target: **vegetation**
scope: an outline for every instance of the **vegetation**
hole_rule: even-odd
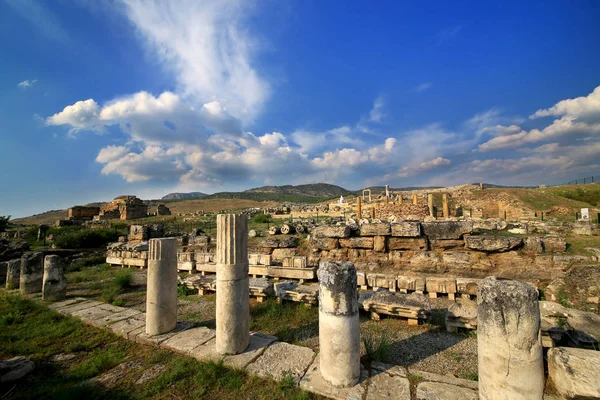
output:
[[[263,224],[272,222],[272,216],[269,214],[259,213],[261,214],[256,214],[252,217],[250,222],[253,223],[259,224],[263,223]]]
[[[4,232],[8,226],[9,225],[10,215],[6,216],[0,216],[0,232]]]
[[[108,243],[117,241],[119,235],[117,231],[112,229],[93,229],[86,228],[82,229],[69,232],[62,233],[55,238],[54,243],[57,248],[70,249],[75,249],[96,248],[106,246]]]
[[[561,187],[556,189],[555,193],[560,196],[570,199],[582,202],[587,203],[592,206],[600,206],[600,185],[594,184],[588,184],[590,185],[585,185],[573,187],[572,186],[566,187]]]
[[[262,303],[255,303],[251,309],[251,317],[250,330],[269,334],[277,336],[282,341],[294,344],[307,340],[318,334],[318,308],[314,307],[309,308],[302,304],[289,302],[279,303],[275,299],[270,299]]]
[[[220,192],[205,197],[202,199],[242,199],[262,202],[269,201],[283,203],[318,203],[332,198],[332,196],[320,197],[297,194],[276,193],[262,192]]]
[[[318,397],[302,391],[286,379],[281,383],[249,376],[245,372],[228,368],[220,362],[202,362],[163,350],[130,342],[114,335],[108,331],[87,326],[75,318],[63,316],[41,305],[15,295],[0,293],[0,357],[27,356],[37,364],[35,371],[23,378],[10,384],[0,386],[0,398],[22,399],[41,398],[72,399],[78,398],[97,399],[155,399],[172,398],[227,399],[309,399]],[[120,364],[119,373],[114,375],[117,379],[110,379],[101,388],[94,385],[93,380]],[[140,379],[146,372],[159,369],[158,377],[146,380]],[[57,355],[70,356],[60,361]]]
[[[388,331],[376,327],[375,329],[364,331],[361,336],[364,347],[366,352],[366,356],[369,361],[379,361],[384,362],[388,361],[390,348],[392,344],[392,340]]]

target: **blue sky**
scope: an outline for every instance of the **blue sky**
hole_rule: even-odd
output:
[[[20,216],[95,201],[107,201],[120,194],[135,194],[143,198],[158,198],[171,191],[205,191],[241,190],[267,184],[336,183],[353,190],[369,185],[447,185],[482,181],[501,184],[551,184],[600,173],[600,3],[594,1],[486,2],[419,2],[217,1],[54,0],[0,0],[0,158],[2,162],[0,215]]]

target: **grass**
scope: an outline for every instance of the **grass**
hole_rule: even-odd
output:
[[[571,235],[566,237],[567,247],[566,254],[593,256],[596,254],[584,249],[588,247],[600,248],[600,236],[581,236]]]
[[[250,376],[244,372],[226,367],[220,362],[202,362],[153,347],[130,342],[114,335],[108,331],[88,326],[74,318],[61,315],[39,304],[15,295],[0,292],[0,359],[22,356],[30,357],[36,364],[35,371],[20,380],[0,386],[0,398],[23,399],[41,398],[64,399],[159,399],[170,398],[283,400],[287,399],[306,400],[320,397],[302,391],[287,378],[280,383]],[[94,378],[124,362],[128,362],[128,368],[121,368],[119,377],[107,386],[100,387],[87,383],[90,378]],[[144,383],[136,383],[143,373],[158,365],[162,366],[162,373]],[[52,356],[66,353],[73,355],[73,360],[57,362]]]
[[[371,362],[376,361],[385,362],[389,361],[389,354],[392,341],[390,334],[386,330],[377,328],[363,331],[361,337],[366,353],[367,360]]]
[[[251,317],[250,330],[270,334],[279,337],[281,341],[296,344],[315,336],[318,335],[318,307],[307,307],[302,304],[289,302],[279,303],[275,299],[270,299],[262,303],[255,303],[251,308]]]

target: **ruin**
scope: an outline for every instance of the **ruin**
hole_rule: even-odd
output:
[[[148,206],[141,200],[135,196],[127,195],[117,197],[110,203],[101,207],[98,215],[94,216],[94,220],[99,221],[114,219],[129,220],[143,218],[147,217],[148,211]]]
[[[66,296],[67,282],[64,273],[63,259],[62,261],[58,255],[49,255],[44,257],[44,270],[43,274],[42,297],[43,300],[48,300],[52,299],[57,300],[64,298]]]
[[[149,244],[147,288],[146,333],[151,336],[163,334],[176,329],[177,317],[177,241],[175,238],[164,238],[162,239],[150,239]]]

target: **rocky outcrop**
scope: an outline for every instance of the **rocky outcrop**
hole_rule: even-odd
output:
[[[469,236],[465,238],[466,247],[472,250],[491,252],[505,252],[517,248],[523,244],[522,238],[518,237],[492,236],[486,236],[482,235],[480,236]]]

